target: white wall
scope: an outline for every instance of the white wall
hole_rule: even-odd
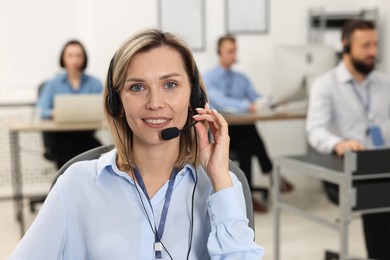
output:
[[[379,6],[380,14],[380,21],[381,25],[380,34],[380,41],[382,53],[383,64],[382,65],[382,69],[385,73],[390,74],[390,47],[389,49],[390,43],[390,20],[388,16],[390,15],[390,1],[380,0],[378,6]]]
[[[90,57],[89,71],[104,80],[109,60],[120,43],[132,33],[142,28],[158,26],[157,12],[157,0],[152,1],[122,0],[111,1],[77,0],[37,0],[33,1],[25,0],[0,0],[0,7],[1,31],[0,36],[1,72],[0,83],[1,89],[10,89],[28,87],[34,87],[41,81],[59,71],[58,62],[59,51],[65,42],[71,38],[77,38],[84,42]],[[389,5],[386,0],[298,0],[294,1],[282,0],[270,0],[270,24],[269,33],[253,35],[238,35],[239,51],[239,60],[237,68],[247,73],[259,91],[267,93],[272,88],[273,64],[272,60],[274,46],[280,44],[304,44],[307,40],[307,31],[308,8],[323,7],[330,11],[353,11],[365,8],[380,7],[380,25],[382,29],[384,43],[390,36],[386,29],[390,22],[385,20]],[[214,65],[217,61],[215,41],[221,35],[225,33],[225,20],[224,0],[206,1],[206,51],[195,53],[198,65],[202,71]],[[383,68],[389,71],[390,52],[383,51]]]
[[[4,95],[15,90],[32,94],[38,84],[60,70],[58,64],[59,52],[65,42],[71,38],[78,38],[85,44],[90,58],[88,71],[104,81],[109,61],[119,44],[132,33],[142,28],[158,26],[158,0],[141,1],[137,0],[117,0],[113,1],[93,0],[0,0],[0,94]],[[236,67],[248,74],[256,88],[261,92],[266,94],[270,92],[272,87],[272,78],[275,72],[273,68],[273,50],[276,44],[303,44],[307,42],[308,28],[308,9],[316,7],[323,7],[328,11],[355,11],[364,8],[379,7],[382,46],[390,44],[390,20],[385,18],[389,13],[389,0],[268,0],[270,4],[270,25],[268,34],[244,35],[237,35],[239,47],[239,61]],[[206,8],[206,48],[204,52],[196,52],[195,57],[201,72],[213,66],[217,63],[216,49],[216,39],[225,32],[225,0],[205,0]],[[271,147],[271,154],[277,154],[304,151],[303,122],[290,126],[290,135],[278,134],[274,129],[284,129],[284,125],[268,123],[259,125]],[[390,73],[390,51],[382,47],[382,56],[381,69]],[[280,138],[285,138],[289,145],[281,144]],[[172,10],[173,17],[180,10]]]
[[[5,55],[1,62],[5,67],[6,73],[0,82],[3,88],[13,89],[35,87],[41,82],[60,70],[58,63],[60,51],[65,42],[74,38],[81,40],[86,46],[90,61],[88,70],[103,80],[105,76],[105,72],[110,58],[121,41],[140,27],[156,25],[156,4],[143,5],[136,1],[117,1],[115,6],[112,1],[74,0],[61,1],[41,0],[32,1],[24,0],[19,1],[1,0],[4,6],[1,10],[6,23],[2,25],[2,36],[5,40]]]

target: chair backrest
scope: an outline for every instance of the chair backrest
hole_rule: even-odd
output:
[[[254,216],[251,191],[246,176],[242,170],[238,167],[238,165],[231,160],[229,160],[229,170],[235,174],[240,182],[241,182],[245,199],[247,215],[247,217],[249,221],[248,225],[255,231]]]
[[[48,135],[48,132],[43,131],[42,134],[42,139],[44,147],[44,152],[43,156],[48,160],[51,161],[55,161],[55,157],[52,152],[50,147],[50,143]],[[47,82],[48,81],[42,81],[38,87],[37,92],[37,104],[42,92],[44,87]],[[41,117],[41,115],[37,115],[40,117]]]
[[[255,228],[254,224],[254,220],[252,200],[251,193],[248,182],[244,173],[234,162],[230,160],[229,167],[230,171],[234,173],[242,184],[245,199],[247,215],[249,221],[248,225],[254,230]],[[59,176],[62,175],[69,166],[76,162],[86,160],[91,160],[99,158],[102,154],[108,152],[114,148],[111,144],[106,146],[101,146],[87,151],[75,157],[70,160],[60,168],[54,180],[53,179],[52,187],[53,187]]]
[[[80,154],[76,156],[63,165],[58,171],[52,183],[51,187],[53,187],[57,180],[66,170],[69,166],[79,161],[90,160],[97,159],[103,154],[112,150],[114,146],[112,145],[104,145],[106,146],[101,146],[91,149]]]

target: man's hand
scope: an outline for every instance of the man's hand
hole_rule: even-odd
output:
[[[365,148],[362,144],[355,140],[344,140],[346,141],[342,141],[336,144],[334,148],[335,151],[338,156],[343,156],[347,150],[356,151],[360,151],[365,149]]]
[[[256,103],[251,103],[251,104],[248,109],[248,110],[250,113],[254,113],[258,110],[257,109]]]

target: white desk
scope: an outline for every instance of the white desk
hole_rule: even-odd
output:
[[[45,131],[49,132],[62,131],[70,131],[97,130],[103,128],[103,122],[68,123],[62,123],[60,124],[50,120],[43,120],[38,122],[18,121],[12,121],[8,123],[10,135],[11,163],[13,194],[17,220],[20,224],[20,230],[22,237],[25,232],[25,226],[23,208],[23,188],[21,166],[20,154],[19,133],[24,132],[29,132],[33,131],[37,132]]]

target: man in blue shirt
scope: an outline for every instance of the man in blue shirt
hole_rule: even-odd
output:
[[[235,38],[230,35],[226,35],[218,40],[217,46],[219,58],[219,65],[203,74],[203,79],[207,89],[211,106],[219,111],[231,113],[255,113],[260,109],[258,100],[261,96],[256,92],[248,78],[243,74],[231,69],[236,60],[237,47]],[[247,125],[229,125],[230,144],[230,148],[237,152],[240,167],[246,175],[251,188],[253,188],[251,179],[252,174],[251,169],[251,158],[253,155],[257,156],[263,173],[268,174],[272,172],[273,166],[261,137],[254,124]],[[291,191],[293,187],[286,179],[281,179],[281,185],[282,191]],[[266,207],[254,199],[253,204],[256,211],[266,211]]]

